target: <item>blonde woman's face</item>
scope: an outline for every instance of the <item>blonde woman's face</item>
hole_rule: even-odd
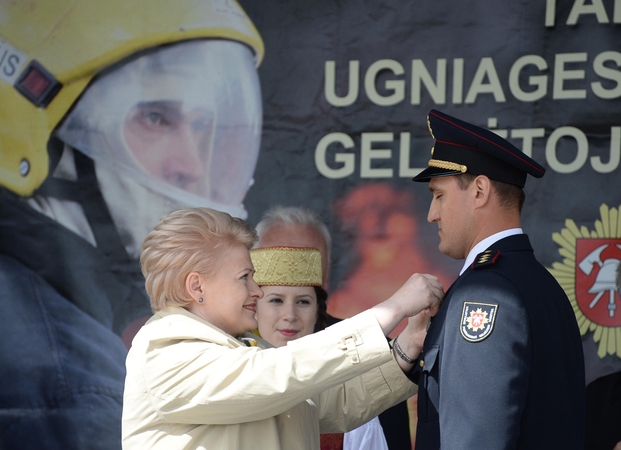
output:
[[[264,297],[257,301],[257,310],[256,317],[261,337],[277,347],[284,346],[290,341],[313,333],[318,313],[318,306],[316,294],[313,287],[303,286],[263,286]]]
[[[227,252],[225,261],[218,269],[212,277],[203,280],[201,287],[203,302],[193,302],[189,310],[199,316],[233,336],[238,336],[257,327],[255,317],[257,301],[263,296],[263,292],[253,279],[254,269],[247,249],[242,245],[237,245]]]

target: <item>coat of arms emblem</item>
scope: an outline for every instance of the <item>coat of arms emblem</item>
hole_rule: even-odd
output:
[[[578,227],[573,220],[567,219],[565,223],[566,227],[559,233],[553,233],[553,240],[560,246],[559,254],[564,257],[563,262],[555,262],[549,271],[553,274],[568,296],[573,306],[582,336],[592,331],[594,341],[599,343],[598,356],[602,358],[607,355],[615,355],[621,359],[621,225],[620,208],[610,208],[603,204],[600,208],[601,219],[594,222],[594,229],[590,230],[586,226]]]

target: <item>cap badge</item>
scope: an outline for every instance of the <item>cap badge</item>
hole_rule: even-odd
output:
[[[464,302],[460,326],[461,335],[466,340],[470,342],[480,342],[490,335],[494,326],[498,304],[491,304],[472,302]]]

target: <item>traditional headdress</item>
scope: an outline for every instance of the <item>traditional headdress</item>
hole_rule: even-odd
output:
[[[259,286],[322,286],[321,255],[318,249],[313,248],[291,247],[267,247],[250,250],[250,256],[255,269],[254,280]]]

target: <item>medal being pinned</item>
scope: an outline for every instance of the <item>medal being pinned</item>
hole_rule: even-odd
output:
[[[491,304],[472,302],[465,302],[463,308],[460,324],[460,330],[463,337],[470,342],[480,342],[490,335],[494,326],[498,304]]]

